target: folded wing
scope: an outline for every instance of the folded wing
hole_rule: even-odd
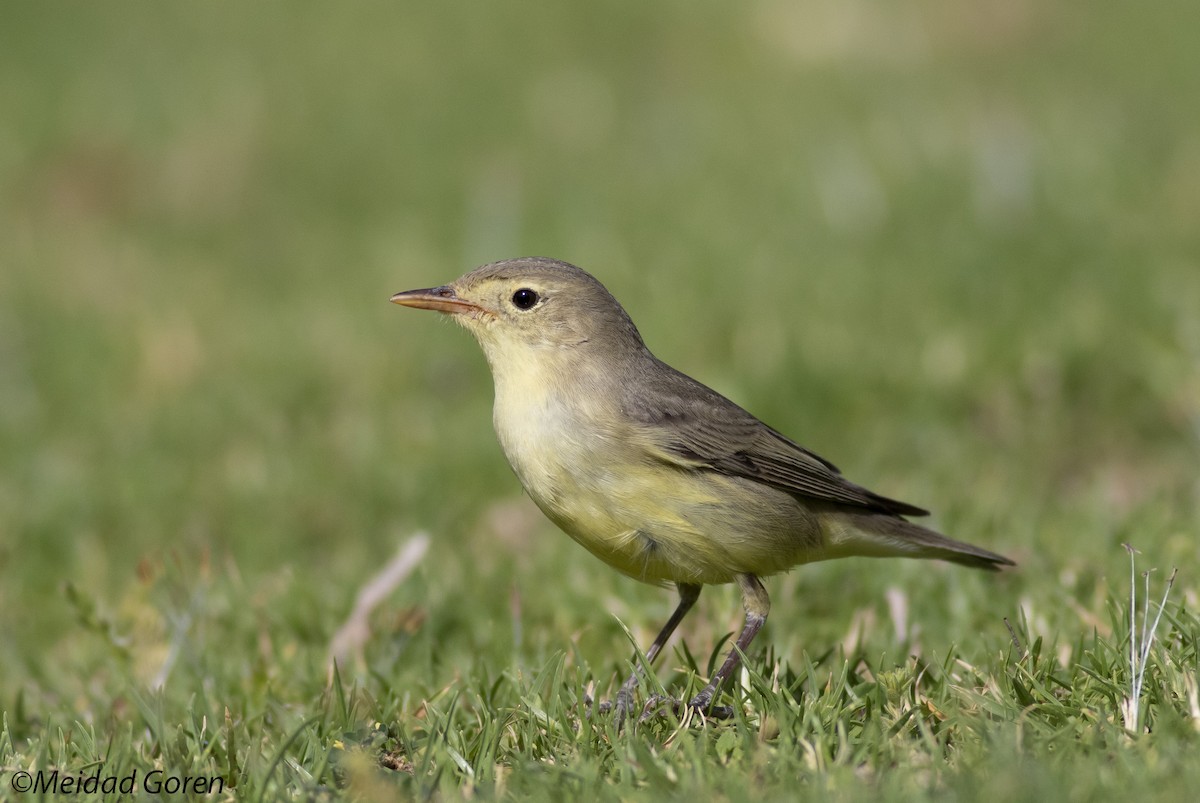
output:
[[[750,479],[805,498],[899,516],[928,516],[924,509],[879,495],[846,479],[833,464],[787,438],[723,396],[661,362],[667,372],[646,372],[656,380],[649,384],[629,383],[631,396],[626,402],[626,410],[640,427],[639,438],[654,450],[658,458],[692,469],[705,469]]]

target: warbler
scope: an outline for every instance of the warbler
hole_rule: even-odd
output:
[[[998,554],[944,536],[904,518],[928,515],[922,508],[882,496],[844,478],[834,464],[804,448],[715,391],[659,360],[649,351],[629,315],[600,282],[578,267],[550,258],[530,257],[485,264],[447,285],[398,293],[389,299],[396,304],[446,313],[476,337],[490,366],[495,388],[493,423],[504,454],[530,497],[553,523],[597,557],[624,574],[646,583],[676,585],[679,605],[644,655],[652,663],[707,584],[738,583],[746,617],[735,647],[705,687],[686,705],[709,715],[728,716],[732,709],[712,703],[768,616],[771,601],[760,579],[805,563],[852,556],[934,558],[991,571],[1014,562]],[[615,706],[622,721],[632,707],[638,679],[636,670],[619,689]]]

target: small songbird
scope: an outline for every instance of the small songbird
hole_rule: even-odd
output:
[[[575,266],[549,258],[523,258],[487,264],[444,286],[397,293],[392,303],[447,313],[476,337],[486,356],[495,382],[494,426],[505,455],[528,494],[551,521],[601,560],[632,578],[654,584],[674,583],[680,596],[678,606],[645,655],[652,662],[696,600],[704,584],[739,583],[746,622],[726,660],[688,706],[709,715],[729,716],[730,708],[712,705],[722,683],[730,676],[768,615],[769,597],[760,579],[808,562],[854,556],[936,558],[990,571],[1014,562],[998,554],[943,536],[904,518],[927,515],[924,509],[877,494],[845,479],[833,464],[804,448],[716,392],[660,361],[648,350],[629,315],[599,281]],[[619,689],[615,706],[622,722],[631,709],[638,679],[636,671]]]

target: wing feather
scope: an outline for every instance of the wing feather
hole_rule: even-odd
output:
[[[652,446],[659,458],[690,469],[709,470],[751,479],[801,497],[895,515],[914,516],[928,515],[928,510],[884,497],[845,479],[835,465],[787,438],[717,392],[660,362],[666,371],[648,371],[645,376],[653,381],[629,383],[625,408],[630,420],[637,422],[639,440]]]

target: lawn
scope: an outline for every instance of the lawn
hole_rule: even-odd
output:
[[[660,799],[1008,800],[1183,799],[1200,787],[1200,130],[1197,4],[803,2],[670,3],[580,4],[29,5],[4,11],[0,47],[0,799],[60,799],[88,779],[136,779],[136,794],[158,799]],[[441,284],[485,261],[529,254],[556,256],[589,269],[623,302],[656,355],[729,396],[876,491],[932,509],[939,530],[1011,557],[1020,565],[997,576],[942,564],[858,559],[815,564],[766,580],[773,612],[724,700],[740,712],[731,722],[656,716],[620,730],[584,702],[608,698],[674,607],[674,593],[617,576],[539,516],[506,465],[490,427],[491,381],[478,347],[457,327],[386,303],[394,291]],[[701,687],[742,618],[736,588],[708,588],[643,687],[682,696]],[[1129,651],[1159,615],[1139,690]],[[346,641],[356,600],[373,590],[356,632]]]

